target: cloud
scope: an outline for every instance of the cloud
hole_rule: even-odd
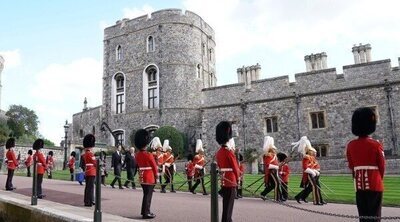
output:
[[[57,142],[63,136],[63,132],[61,128],[65,119],[70,119],[73,113],[79,112],[76,107],[83,107],[83,103],[84,97],[87,97],[89,107],[101,105],[102,85],[102,62],[92,58],[81,58],[66,64],[51,64],[36,74],[34,82],[30,87],[31,98],[35,98],[35,105],[34,109],[37,113],[41,122],[39,131],[51,140]]]
[[[14,50],[8,51],[0,51],[0,55],[4,58],[5,62],[4,63],[4,69],[11,69],[17,67],[21,64],[21,56],[18,48]]]
[[[131,19],[148,14],[149,14],[155,10],[153,7],[147,4],[146,4],[139,8],[136,7],[132,8],[124,8],[123,11],[123,18],[127,18]]]

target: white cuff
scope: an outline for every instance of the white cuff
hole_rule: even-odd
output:
[[[304,172],[309,174],[313,177],[317,176],[316,175],[316,174],[313,169],[307,168]]]
[[[195,168],[197,169],[201,169],[199,170],[203,169],[203,166],[196,164],[195,163]]]
[[[269,164],[268,169],[273,169],[278,170],[279,168],[279,166],[271,164]]]

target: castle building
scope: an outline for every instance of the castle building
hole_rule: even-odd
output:
[[[215,125],[222,120],[229,120],[233,125],[237,148],[245,149],[253,148],[261,150],[264,136],[269,135],[275,138],[276,145],[280,150],[289,151],[292,142],[297,141],[302,135],[307,135],[320,156],[333,157],[343,157],[346,144],[353,136],[351,132],[351,114],[357,107],[367,106],[373,108],[379,117],[376,133],[372,136],[383,142],[387,154],[398,155],[400,125],[395,122],[400,116],[400,67],[392,67],[390,60],[371,61],[371,45],[358,45],[353,47],[354,64],[343,66],[343,74],[338,74],[335,68],[328,68],[326,52],[304,56],[306,72],[295,74],[295,82],[290,82],[288,76],[260,79],[261,66],[258,64],[237,69],[238,83],[227,85],[217,86],[217,76],[215,70],[215,37],[213,29],[199,16],[192,12],[173,9],[167,9],[130,20],[124,19],[104,30],[104,53],[103,100],[101,105],[93,108],[88,108],[86,104],[81,112],[74,114],[72,128],[73,144],[80,144],[85,134],[94,133],[100,142],[114,146],[114,141],[110,133],[101,131],[102,123],[107,123],[122,143],[128,146],[130,133],[140,128],[144,128],[152,132],[161,126],[172,125],[186,135],[189,144],[194,144],[196,139],[201,138],[207,150],[213,153],[218,147],[215,141]]]

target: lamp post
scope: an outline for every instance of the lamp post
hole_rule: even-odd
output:
[[[64,150],[64,157],[63,170],[65,170],[67,165],[67,144],[68,146],[67,138],[68,138],[67,136],[69,127],[67,119],[64,126],[65,135]]]

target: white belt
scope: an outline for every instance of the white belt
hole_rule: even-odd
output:
[[[10,163],[15,162],[12,160],[7,161]]]
[[[220,168],[220,171],[223,172],[229,172],[234,170],[231,168]]]
[[[42,163],[37,163],[37,165],[42,165]]]
[[[151,167],[139,167],[139,170],[151,170],[153,168]]]
[[[358,166],[354,167],[354,170],[376,170],[380,169],[376,166]]]
[[[94,166],[94,164],[85,164],[85,166]]]

